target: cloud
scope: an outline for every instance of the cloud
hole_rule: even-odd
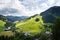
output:
[[[0,9],[7,7],[8,7],[11,1],[12,0],[0,0]]]
[[[5,13],[6,13],[6,15],[8,14],[8,15],[13,15],[13,16],[32,16],[32,15],[41,13],[43,11],[47,10],[48,8],[52,7],[52,6],[59,5],[60,6],[59,4],[60,4],[60,1],[59,0],[0,0],[0,11],[2,9],[5,10],[7,7],[9,10],[6,11]],[[16,10],[10,10],[10,8],[16,9]],[[4,14],[4,13],[0,13],[0,14]],[[1,12],[3,12],[2,10]],[[17,11],[16,13],[15,11]],[[7,13],[6,12],[7,12]]]
[[[18,10],[17,9],[9,8],[4,8],[6,9],[1,9],[0,12],[1,15],[5,15],[6,16],[7,15],[11,15],[19,13],[18,12]]]
[[[60,6],[60,0],[55,0],[55,4],[56,6]]]

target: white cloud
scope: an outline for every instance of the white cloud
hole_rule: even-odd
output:
[[[48,0],[48,2],[46,2],[50,5],[53,5],[55,2],[55,0]]]
[[[18,10],[18,13],[15,14],[17,16],[22,16],[20,15],[29,16],[36,14],[38,14],[43,11],[47,9],[52,6],[56,5],[60,5],[60,1],[58,0],[0,0],[0,9],[5,8],[13,8]],[[10,13],[7,15],[14,15],[14,14],[10,14]]]
[[[1,5],[2,4],[6,4],[10,2],[12,0],[0,0]]]
[[[60,0],[55,0],[55,4],[56,6],[60,6]]]
[[[43,11],[49,8],[49,7],[46,3],[42,3],[41,6],[41,10]]]
[[[0,9],[7,7],[8,7],[11,2],[11,0],[0,0]]]

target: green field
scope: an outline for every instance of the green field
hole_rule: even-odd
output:
[[[26,32],[33,34],[36,34],[41,32],[45,29],[44,28],[43,24],[44,25],[42,18],[42,16],[38,15],[34,17],[32,17],[29,19],[24,20],[20,21],[15,21],[16,25],[16,28],[19,28],[15,30],[19,32],[21,31]],[[0,20],[0,32],[2,32],[4,30],[5,26],[5,22],[4,22]],[[38,18],[38,21],[35,20]]]
[[[0,33],[0,36],[13,36],[15,34],[13,32],[9,31],[4,31]]]
[[[0,32],[4,30],[5,26],[4,28],[5,23],[5,21],[4,23],[1,19],[0,22]]]
[[[22,21],[17,23],[16,26],[18,29],[18,31],[22,31],[27,32],[34,34],[39,33],[44,29],[43,24],[44,24],[42,18],[42,16],[38,16],[40,15],[36,16],[33,18],[29,19],[26,21]],[[36,18],[39,18],[39,21],[38,22],[34,20],[36,20]]]

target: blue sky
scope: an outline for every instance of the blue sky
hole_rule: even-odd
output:
[[[0,0],[0,14],[3,15],[7,16],[7,15],[11,16],[9,15],[16,16],[30,16],[41,13],[42,12],[53,6],[60,6],[60,1],[58,0]]]

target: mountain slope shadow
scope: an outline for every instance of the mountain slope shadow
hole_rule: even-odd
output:
[[[60,17],[60,6],[55,6],[53,7],[52,7],[45,11],[40,14],[42,17],[45,23],[46,22],[49,23],[47,22],[53,23],[56,18],[56,17]]]

